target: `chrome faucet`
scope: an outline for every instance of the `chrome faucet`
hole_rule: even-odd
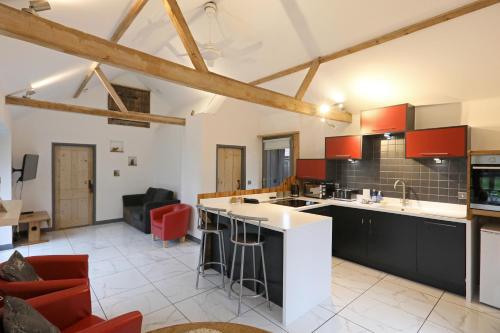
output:
[[[406,194],[406,184],[403,180],[399,179],[397,179],[394,184],[394,189],[396,190],[398,184],[401,183],[403,188],[402,197],[402,206],[405,207],[407,203]]]

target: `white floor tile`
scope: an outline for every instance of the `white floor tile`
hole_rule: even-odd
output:
[[[391,275],[388,275],[383,279],[389,281],[392,283],[398,284],[408,288],[413,289],[438,298],[443,294],[443,291],[439,289],[426,285],[416,282],[399,277]]]
[[[91,279],[91,285],[98,299],[102,299],[111,296],[124,292],[149,284],[149,281],[145,279],[143,275],[135,269],[130,270],[126,271],[102,277],[93,279]]]
[[[159,281],[163,279],[173,277],[191,271],[188,267],[180,262],[173,258],[171,258],[166,260],[148,265],[138,267],[137,269],[145,276],[146,276],[149,281],[154,282]]]
[[[91,262],[89,266],[89,277],[92,279],[105,276],[110,275],[129,270],[133,268],[132,264],[125,258],[115,258],[106,260]]]
[[[354,270],[344,265],[347,263],[343,263],[339,265],[334,267],[333,270],[332,282],[336,284],[344,287],[358,293],[362,293],[379,281],[380,279],[379,277],[372,275],[364,274],[358,270]]]
[[[332,257],[332,267],[342,263],[346,260],[344,260],[336,257]]]
[[[465,307],[442,300],[441,299],[427,320],[438,325],[458,332],[471,333],[477,332],[488,333],[500,332],[500,319],[488,315]]]
[[[340,267],[345,268],[347,268],[360,273],[364,275],[367,275],[372,276],[378,279],[380,279],[384,278],[387,274],[387,273],[377,270],[348,261],[344,261],[341,265]]]
[[[23,255],[25,257],[29,256],[29,247],[27,246],[20,246],[22,247],[17,247],[13,249],[4,250],[0,251],[0,262],[4,262],[7,261],[14,252],[17,251]]]
[[[331,296],[319,305],[334,313],[338,312],[347,305],[355,299],[361,295],[361,293],[353,291],[340,285],[332,283],[331,290]]]
[[[381,281],[366,292],[365,295],[391,306],[397,307],[409,313],[422,318],[426,318],[430,313],[434,306],[437,302],[438,298],[431,296],[419,291],[386,281]]]
[[[429,321],[426,321],[420,330],[419,333],[457,333],[460,331],[451,330],[447,328],[440,326]]]
[[[238,317],[234,318],[231,322],[250,326],[265,330],[269,332],[276,333],[287,333],[285,331],[258,313],[253,310],[251,310]]]
[[[229,321],[237,316],[238,303],[236,299],[229,300],[223,290],[217,289],[213,289],[213,290],[200,294],[176,304],[176,306],[191,322],[202,321]],[[242,303],[241,308],[241,313],[244,313],[250,309],[249,307]]]
[[[108,318],[112,318],[122,314],[137,310],[138,311],[145,315],[163,308],[171,304],[152,284],[141,287],[135,288],[129,291],[105,298],[101,299],[99,301],[103,310]]]
[[[99,317],[103,319],[107,319],[107,318],[99,303],[99,302],[96,301],[91,303],[92,307],[92,314]]]
[[[198,290],[196,287],[196,273],[190,270],[189,272],[174,276],[155,282],[154,285],[167,297],[170,302],[175,303],[204,292],[211,289],[215,288],[214,284],[200,276],[198,287]]]
[[[500,309],[495,308],[478,302],[477,301],[469,302],[465,299],[465,297],[447,292],[446,291],[441,299],[448,302],[452,303],[474,310],[481,312],[500,319]]]
[[[165,250],[160,248],[150,249],[151,250],[139,252],[125,256],[130,263],[137,267],[154,264],[171,258],[171,255]]]
[[[336,315],[328,321],[317,330],[314,332],[321,333],[368,333],[371,332],[354,323],[340,316]]]
[[[198,251],[197,253],[183,254],[175,256],[175,258],[190,268],[194,270],[195,270],[198,265],[199,255]]]
[[[398,306],[393,306],[386,304],[367,296],[362,295],[339,313],[344,318],[374,332],[417,332],[426,319],[414,315],[405,311]]]
[[[157,329],[175,325],[179,324],[188,323],[189,321],[185,318],[183,314],[177,310],[177,308],[171,305],[164,308],[154,312],[148,314],[143,317],[142,332],[148,332]]]

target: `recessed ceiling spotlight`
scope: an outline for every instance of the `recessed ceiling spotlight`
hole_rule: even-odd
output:
[[[393,137],[391,133],[384,133],[384,135],[385,139],[389,140],[393,139]]]
[[[32,85],[30,85],[23,96],[23,98],[29,98],[37,92],[30,86]]]
[[[319,110],[321,114],[325,114],[329,112],[330,110],[330,106],[327,104],[321,104],[320,108]]]
[[[48,10],[52,9],[48,1],[40,0],[32,0],[28,2],[30,3],[28,8],[22,8],[23,11],[36,15],[39,12]]]
[[[434,158],[435,163],[438,164],[442,164],[443,162],[444,161],[440,158]]]

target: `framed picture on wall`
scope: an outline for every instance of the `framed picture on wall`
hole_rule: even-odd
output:
[[[110,143],[110,152],[121,153],[125,152],[124,151],[124,142],[122,141],[115,140],[111,140]]]
[[[129,156],[128,159],[128,166],[136,167],[137,165],[137,157],[135,156]]]

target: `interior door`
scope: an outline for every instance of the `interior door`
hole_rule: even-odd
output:
[[[93,197],[94,161],[93,147],[83,146],[57,145],[54,150],[54,170],[55,200],[54,204],[55,212],[55,225],[56,229],[61,229],[79,226],[89,225],[93,223],[94,199]]]
[[[243,165],[243,154],[241,148],[223,147],[217,147],[217,192],[235,191],[238,190],[243,189],[242,169]]]

